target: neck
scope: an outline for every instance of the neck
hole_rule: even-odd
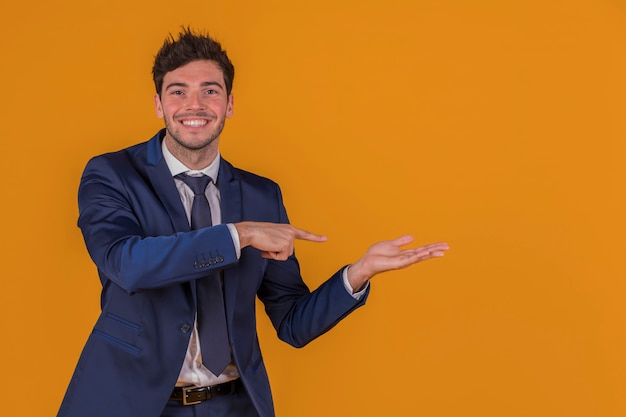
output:
[[[182,145],[166,135],[165,139],[165,145],[175,158],[182,162],[187,167],[193,170],[200,170],[206,168],[214,161],[218,154],[218,141],[214,140],[208,145],[198,149],[189,148]]]

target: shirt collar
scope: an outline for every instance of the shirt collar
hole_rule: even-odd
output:
[[[167,147],[164,139],[162,142],[162,151],[164,158],[172,176],[175,176],[182,173],[197,174],[201,173],[211,177],[214,183],[217,183],[217,179],[219,171],[221,156],[219,150],[215,158],[210,165],[200,170],[193,170],[187,167],[172,154]]]

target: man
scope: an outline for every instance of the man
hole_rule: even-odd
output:
[[[439,243],[413,249],[402,249],[413,240],[408,236],[372,245],[365,255],[349,267],[343,268],[312,293],[303,282],[293,250],[295,239],[323,242],[325,237],[289,225],[278,186],[271,181],[233,167],[219,155],[219,139],[225,120],[233,115],[232,84],[235,70],[219,43],[204,35],[185,29],[178,36],[167,39],[155,58],[153,73],[156,90],[154,101],[157,115],[165,120],[165,128],[148,141],[120,151],[95,157],[86,166],[79,189],[79,225],[102,282],[101,313],[83,351],[59,411],[60,417],[256,416],[269,417],[274,415],[270,386],[256,335],[255,298],[260,297],[280,339],[296,347],[303,346],[328,330],[367,299],[369,278],[383,271],[402,268],[433,257],[442,256],[448,245]]]

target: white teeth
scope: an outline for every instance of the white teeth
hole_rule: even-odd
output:
[[[186,126],[197,127],[203,126],[207,124],[207,121],[205,120],[185,120],[181,122]]]

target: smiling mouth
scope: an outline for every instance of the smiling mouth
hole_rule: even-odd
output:
[[[192,120],[182,120],[181,123],[186,126],[193,127],[202,127],[208,124],[208,120],[198,119],[194,119]]]

